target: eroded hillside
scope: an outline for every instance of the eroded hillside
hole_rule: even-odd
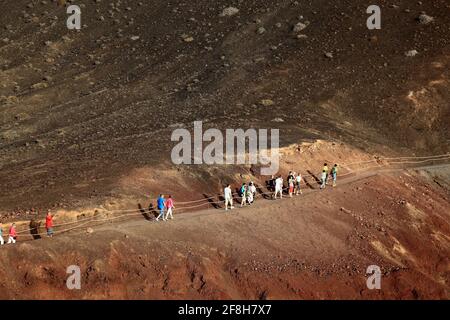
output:
[[[46,1],[18,0],[2,2],[0,34],[0,185],[1,189],[0,206],[3,212],[23,212],[32,208],[42,211],[49,207],[66,208],[89,207],[120,196],[124,190],[123,181],[136,172],[151,170],[178,170],[170,161],[171,133],[177,127],[191,127],[194,120],[203,120],[205,128],[280,128],[282,146],[319,139],[347,144],[366,153],[407,154],[438,154],[448,152],[450,135],[448,123],[449,113],[449,2],[442,0],[415,2],[400,0],[393,5],[390,1],[379,1],[382,11],[382,29],[370,31],[366,26],[368,2],[362,1],[141,1]],[[210,182],[218,192],[221,187],[205,167],[191,167],[187,174],[182,167],[179,181],[185,180]],[[82,28],[79,32],[66,29],[67,4],[78,4],[82,11]],[[154,196],[161,191],[157,184],[148,186],[144,194]],[[434,20],[422,24],[417,18],[424,12]],[[231,6],[240,10],[232,15],[223,15],[223,9]],[[414,57],[405,54],[412,50],[418,51]]]

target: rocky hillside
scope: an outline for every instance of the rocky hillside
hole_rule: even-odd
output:
[[[193,120],[203,120],[205,127],[230,128],[280,128],[282,146],[319,139],[344,143],[362,151],[410,154],[432,154],[448,152],[450,135],[448,121],[450,114],[449,66],[450,60],[450,4],[444,0],[414,2],[403,0],[378,2],[382,10],[382,30],[367,30],[366,23],[368,2],[359,0],[327,1],[220,0],[174,1],[95,0],[59,1],[16,0],[3,2],[0,17],[0,207],[4,213],[23,213],[33,207],[37,209],[89,206],[120,195],[123,190],[118,187],[131,172],[161,169],[175,169],[170,160],[172,130],[181,127],[191,128]],[[66,6],[76,3],[81,9],[82,28],[78,31],[66,28]],[[178,173],[187,179],[213,181],[205,168],[197,167],[188,172]],[[144,192],[154,195],[160,191],[156,182]]]

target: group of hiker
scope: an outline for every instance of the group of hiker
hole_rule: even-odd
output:
[[[48,237],[53,237],[53,215],[52,215],[50,210],[48,210],[46,217],[45,225],[46,231]],[[8,233],[8,239],[7,244],[12,244],[16,243],[17,237],[16,224],[13,222],[10,227]],[[1,223],[0,226],[0,245],[4,245],[5,241],[3,237],[3,227]]]
[[[293,171],[290,171],[287,177],[287,188],[284,187],[284,181],[281,175],[276,177],[272,177],[272,179],[267,182],[268,189],[273,189],[272,199],[283,198],[283,190],[287,190],[289,197],[293,197],[294,194],[297,195],[303,194],[302,187],[303,178],[301,174]],[[251,181],[247,186],[244,182],[238,192],[238,194],[241,198],[241,207],[252,204],[256,196],[256,185]],[[321,172],[320,189],[324,189],[328,183],[330,174],[332,178],[332,186],[335,187],[337,180],[338,165],[336,163],[329,172],[327,163],[325,163]],[[233,196],[231,186],[227,185],[224,190],[225,211],[226,210],[234,208],[233,203]]]
[[[302,184],[303,178],[301,173],[290,171],[287,177],[287,188],[284,188],[284,181],[282,176],[272,177],[267,184],[268,188],[274,190],[272,197],[273,199],[282,198],[284,189],[287,189],[289,197],[296,195],[302,194]],[[170,194],[166,200],[164,195],[160,194],[157,200],[157,208],[159,213],[155,221],[166,221],[169,219],[173,220],[174,200]],[[252,181],[247,184],[243,183],[240,188],[238,193],[241,199],[240,206],[253,205],[257,194],[257,188]],[[329,172],[327,163],[325,163],[322,170],[320,182],[320,189],[324,189],[329,181],[330,174],[332,178],[332,186],[335,187],[337,179],[338,166],[336,163]],[[234,209],[233,202],[233,194],[230,183],[224,188],[224,194],[225,210]],[[53,216],[49,210],[46,216],[45,225],[48,237],[53,237]],[[8,244],[15,244],[17,237],[16,224],[12,223],[9,229],[8,238]],[[4,245],[3,229],[0,223],[0,245]]]

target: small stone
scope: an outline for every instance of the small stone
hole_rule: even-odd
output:
[[[239,13],[239,9],[234,7],[228,7],[224,9],[220,15],[221,17],[230,16],[237,15],[235,14]]]
[[[186,42],[189,43],[194,41],[194,38],[193,37],[186,34],[182,34],[184,35],[181,35],[181,37],[185,43]]]
[[[418,51],[414,49],[415,50],[410,50],[406,52],[405,51],[405,56],[409,57],[413,57],[417,55],[418,53]]]
[[[274,101],[270,99],[262,99],[260,103],[264,106],[270,106],[274,105]]]
[[[434,18],[430,16],[423,13],[424,14],[418,15],[420,16],[416,19],[418,20],[420,24],[424,24],[425,25],[430,23],[434,21]]]
[[[307,25],[303,23],[300,22],[296,24],[293,28],[293,32],[297,33],[302,31],[303,30],[307,28]]]
[[[267,30],[263,27],[259,27],[257,30],[257,33],[260,34],[260,35],[265,33],[266,31]]]

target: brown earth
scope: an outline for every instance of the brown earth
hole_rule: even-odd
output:
[[[450,274],[450,232],[448,203],[449,189],[443,188],[439,173],[445,172],[448,179],[449,165],[434,169],[397,171],[347,177],[338,187],[323,190],[309,189],[303,194],[292,199],[274,200],[258,199],[255,205],[227,212],[215,209],[176,215],[173,221],[159,223],[137,218],[109,224],[92,225],[93,233],[87,235],[85,227],[51,239],[28,241],[4,247],[0,252],[0,276],[3,280],[0,297],[5,298],[58,299],[75,298],[104,299],[108,298],[131,299],[396,299],[448,299]],[[82,274],[82,289],[74,292],[65,288],[66,268],[70,265],[80,265]],[[369,265],[378,265],[382,271],[382,290],[369,290],[366,285],[366,270]],[[16,267],[11,269],[11,260]]]
[[[341,142],[370,153],[401,154],[438,154],[449,152],[449,57],[450,21],[448,1],[443,0],[414,2],[399,0],[394,7],[389,1],[379,1],[382,11],[382,30],[369,31],[366,26],[368,3],[354,0],[342,1],[194,1],[76,1],[81,6],[83,27],[79,32],[66,29],[66,8],[56,1],[19,0],[2,4],[0,36],[0,155],[1,211],[23,215],[32,208],[41,212],[50,207],[74,209],[96,206],[107,199],[120,197],[123,191],[118,182],[135,170],[180,169],[179,179],[200,180],[209,178],[204,167],[174,167],[170,161],[171,133],[177,127],[192,128],[193,120],[203,120],[205,128],[280,128],[282,147],[296,143],[320,139]],[[220,17],[221,10],[232,5],[239,8],[239,14],[229,17]],[[299,21],[309,25],[301,32],[307,39],[298,39],[292,28]],[[430,24],[421,24],[417,19],[422,11],[435,18]],[[161,189],[153,184],[146,192],[154,197]],[[420,53],[414,57],[404,56],[410,49]],[[261,105],[263,99],[273,100],[273,106]],[[266,33],[257,34],[258,27],[265,27]],[[334,54],[332,59],[325,57],[326,51]],[[185,42],[186,35],[194,38],[192,42]]]
[[[14,220],[22,231],[39,222],[46,210],[52,208],[57,225],[91,217],[112,218],[111,210],[133,209],[138,215],[131,219],[94,227],[94,234],[86,235],[85,226],[52,239],[33,240],[29,233],[21,234],[17,245],[0,248],[0,298],[300,298],[449,299],[449,250],[450,174],[447,167],[388,172],[377,170],[388,164],[378,156],[414,156],[450,153],[450,92],[449,88],[450,38],[450,6],[447,0],[378,2],[382,9],[382,29],[371,31],[366,28],[366,8],[373,3],[355,0],[337,1],[227,1],[223,0],[173,1],[75,1],[81,6],[83,28],[79,32],[66,29],[66,1],[15,0],[4,3],[0,14],[0,217],[5,229]],[[268,177],[259,176],[258,166],[174,166],[170,160],[171,134],[175,128],[191,128],[194,120],[204,121],[204,128],[280,128],[281,173],[285,175],[291,169],[316,176],[324,162],[341,164],[340,175],[361,169],[357,175],[349,175],[339,187],[319,194],[313,177],[307,182],[311,192],[299,198],[277,202],[259,201],[256,206],[227,214],[211,209],[199,212],[189,210],[165,225],[145,221],[137,207],[147,208],[160,192],[173,194],[178,202],[219,195],[225,183],[238,184],[252,180],[263,186]],[[74,293],[65,289],[65,268],[73,263],[83,267],[83,290]],[[382,291],[371,291],[365,287],[365,268],[374,263],[383,269]],[[239,7],[239,13],[228,18],[219,15],[227,6]],[[376,159],[375,168],[345,165]],[[292,29],[299,21],[307,25],[300,38]],[[443,160],[408,164],[414,167],[447,163]],[[420,23],[417,18],[424,12],[434,20],[427,24]],[[419,51],[413,58],[404,54],[411,50]]]

